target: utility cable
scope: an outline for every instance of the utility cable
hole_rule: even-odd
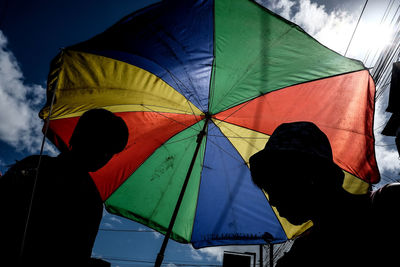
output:
[[[382,27],[384,22],[387,18],[394,3],[394,1],[392,0],[387,6],[383,16],[380,22],[379,26],[380,28]],[[396,24],[394,21],[397,16],[397,18],[399,17],[398,14],[397,14],[400,9],[400,4],[399,4],[391,19],[391,20],[388,26],[391,30],[392,31],[394,30],[392,29],[397,29]],[[371,59],[371,63],[375,62],[374,61],[374,60],[379,53],[380,52],[380,48],[376,48],[373,56]],[[372,52],[372,48],[370,48],[364,58],[365,59],[362,61],[366,63],[370,56]]]
[[[361,13],[358,20],[355,28],[352,35],[348,45],[345,52],[344,56],[346,56],[346,55],[351,44],[354,36],[357,29],[362,16],[364,12],[366,6],[368,2],[368,0],[366,0],[365,4],[364,5]]]

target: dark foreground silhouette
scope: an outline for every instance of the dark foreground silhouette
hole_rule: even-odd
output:
[[[62,153],[56,157],[42,156],[39,171],[38,166],[39,156],[30,156],[18,162],[7,171],[0,179],[0,203],[3,215],[0,221],[0,229],[1,233],[0,246],[1,259],[6,266],[110,266],[101,260],[91,259],[92,250],[102,216],[103,202],[95,184],[88,173],[102,168],[113,156],[123,150],[127,142],[128,136],[127,126],[121,118],[104,109],[95,109],[86,112],[80,118],[69,143],[70,149]],[[36,175],[37,179],[31,209],[29,208]]]
[[[270,204],[276,207],[280,215],[293,224],[298,225],[311,220],[314,224],[306,233],[296,239],[290,251],[283,256],[277,263],[277,267],[292,266],[369,266],[369,250],[371,246],[369,238],[371,229],[370,218],[370,203],[368,195],[357,196],[345,191],[342,186],[344,177],[344,173],[333,161],[331,146],[327,137],[315,124],[308,122],[295,122],[280,125],[273,133],[264,149],[250,158],[250,167],[254,183],[268,193]]]

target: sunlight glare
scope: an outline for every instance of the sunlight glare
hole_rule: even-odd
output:
[[[393,31],[388,25],[384,25],[372,24],[367,23],[359,27],[351,45],[350,49],[353,51],[363,51],[364,55],[368,53],[375,54],[383,49],[388,45],[389,45],[391,40]]]

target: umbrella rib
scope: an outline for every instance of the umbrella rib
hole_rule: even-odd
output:
[[[230,129],[228,128],[226,129],[231,132],[236,136],[228,136],[224,134],[223,137],[225,137],[229,139],[230,138],[235,138],[244,140],[248,145],[254,147],[252,144],[247,141],[248,139],[257,140],[265,140],[265,137],[249,137],[241,136]],[[250,129],[249,129],[248,130],[256,132],[258,132]],[[219,136],[215,135],[215,136],[220,137],[222,137],[223,136]],[[243,127],[241,128],[248,129]],[[240,127],[242,126],[237,126]]]
[[[231,87],[225,94],[221,97],[216,105],[218,106],[223,100],[226,96],[230,94],[231,92],[239,83],[241,81],[249,74],[251,69],[256,65],[256,63],[262,59],[264,58],[261,55],[260,57],[261,53],[265,50],[261,49],[258,54],[258,55],[253,62],[251,62],[247,68],[247,69],[242,75]],[[294,27],[292,26],[278,38],[277,38],[275,42],[268,46],[269,49],[275,46],[280,43],[280,41],[284,38],[282,37],[286,35],[291,31],[292,31]]]
[[[153,112],[162,113],[172,113],[170,112],[164,112],[153,110],[152,110],[148,107],[166,108],[168,109],[177,111],[176,114],[180,114],[178,113],[192,115],[196,116],[196,115],[192,109],[192,114],[187,114],[185,110],[177,109],[178,108],[173,108],[165,106],[154,105],[142,104],[138,104],[136,105],[140,105],[152,111]]]
[[[150,108],[146,105],[141,105],[144,107],[150,110],[151,111],[156,113],[168,119],[173,121],[186,127],[190,127],[190,125],[188,125],[182,122],[176,120],[172,118],[165,115],[165,113],[162,113],[158,111],[154,110]]]
[[[242,158],[240,159],[236,158],[235,156],[228,152],[223,148],[216,143],[209,139],[206,140],[212,143],[222,151],[237,161],[241,163],[242,163],[246,164],[245,163]],[[226,136],[222,136],[220,137],[224,137]]]
[[[155,206],[155,207],[159,207],[161,205],[158,205],[164,201],[164,196],[169,192],[165,191],[161,193],[160,192],[160,196],[156,205]],[[154,218],[155,214],[160,211],[156,210],[158,209],[153,209],[153,210],[149,217],[150,218]],[[178,168],[174,168],[172,174],[168,177],[176,177],[176,173],[178,170]],[[184,153],[185,155],[188,150],[190,145],[188,144],[185,148],[183,155]],[[166,228],[162,230],[166,230],[169,228],[165,227]],[[150,219],[152,220],[154,219]],[[171,179],[170,180],[171,182]],[[183,181],[182,182],[183,184]]]
[[[210,110],[213,104],[214,97],[215,81],[216,63],[216,58],[214,55],[212,66],[211,80],[209,88],[209,98],[208,107],[208,111]]]
[[[163,28],[161,28],[162,30],[158,32],[158,41],[165,45],[165,46],[171,54],[171,56],[177,60],[181,65],[182,68],[187,76],[188,79],[190,83],[193,87],[194,89],[194,85],[192,80],[186,69],[186,65],[182,63],[177,54],[174,50],[171,45],[170,45],[162,38],[161,33],[162,33],[166,36],[163,36],[175,42],[179,45],[180,45],[175,39],[170,37],[172,36],[168,33],[168,31]],[[177,78],[169,69],[165,69],[170,75],[173,79],[174,81],[178,86],[177,81],[185,88],[187,93],[189,93],[192,91],[187,87],[186,87],[184,83]],[[196,99],[198,106],[198,107],[202,107],[200,99],[197,98],[197,95],[193,94],[193,97],[198,99]]]
[[[185,140],[192,139],[192,138],[197,136],[198,134],[194,135],[192,135],[188,137],[178,140],[172,141],[168,141],[164,144],[172,144],[184,141]]]
[[[238,152],[241,158],[241,160],[238,159],[231,154],[227,152],[222,148],[212,141],[210,139],[210,142],[214,144],[218,147],[223,151],[239,162],[242,163],[244,162],[247,166],[247,164],[248,162],[243,158],[239,151]],[[229,139],[227,136],[215,136],[218,137],[227,137],[228,139],[228,140],[235,149],[237,150],[234,145],[229,141]],[[255,147],[253,146],[247,142],[250,146]],[[237,138],[241,138],[243,137],[235,137]],[[245,138],[242,139],[246,140],[245,139]]]
[[[171,72],[167,69],[166,70],[170,75],[171,77],[178,86],[180,88],[179,84],[184,88],[187,93],[190,93],[191,90],[181,81]],[[200,107],[202,106],[200,100],[196,94],[191,94],[196,102],[197,102],[197,106]],[[189,103],[190,101],[185,96],[186,101]]]
[[[244,137],[238,135],[236,136],[219,135],[209,135],[207,136],[220,137],[234,138],[247,139],[264,139],[266,138],[258,137],[246,137],[248,136]],[[393,145],[395,145],[394,143]]]
[[[169,106],[152,105],[140,103],[137,104],[126,104],[126,106],[141,106],[146,108],[153,112],[160,113],[173,113],[171,112],[163,112],[150,109],[149,107],[161,108],[170,110],[175,111],[176,111],[176,114],[185,114],[197,116],[196,115],[192,108],[192,114],[189,113],[184,110],[176,108],[168,107]],[[104,108],[109,108],[119,106],[125,106],[123,105],[116,104],[114,105],[107,105],[101,106]],[[128,111],[132,111],[134,112],[139,110],[125,110]],[[125,111],[120,111],[123,112]]]
[[[176,77],[168,70],[167,71],[171,76],[175,83],[178,85],[178,81],[187,91],[188,92],[190,91],[189,88],[187,88],[183,82],[182,82]],[[190,101],[185,96],[186,102],[187,102],[189,107],[192,111],[192,113],[195,117],[197,122],[199,122],[199,121],[193,109],[190,104],[192,102]],[[201,107],[201,103],[196,94],[193,94],[193,96],[196,101],[198,106]]]
[[[250,142],[249,143],[249,139],[256,140],[265,140],[265,137],[243,137],[238,134],[234,131],[228,128],[226,129],[235,135],[236,136],[228,136],[224,134],[223,133],[224,137],[228,138],[228,141],[235,147],[232,142],[230,142],[229,138],[237,138],[243,140],[247,145],[250,150],[252,148],[259,149]],[[241,153],[238,151],[241,157],[246,164],[248,163],[243,157]],[[258,131],[250,130],[256,132]],[[247,129],[246,127],[245,129]]]
[[[134,55],[142,57],[152,62],[167,72],[178,87],[181,89],[180,85],[184,88],[187,93],[190,93],[191,90],[181,81],[169,70],[165,68],[160,64],[156,61],[150,58],[144,57],[137,54],[134,54]],[[192,94],[194,98],[194,99],[197,103],[198,104],[194,106],[201,107],[201,102],[197,95],[196,94]],[[173,88],[179,93],[182,95],[183,95],[182,93],[177,90],[175,89],[177,88],[171,87]],[[195,113],[190,105],[189,106],[195,116]],[[185,97],[186,101],[189,103],[191,102]],[[160,77],[157,78],[160,78],[161,80],[165,80]]]
[[[234,111],[230,114],[228,115],[223,119],[216,119],[220,121],[217,123],[214,122],[217,127],[223,122],[227,123],[229,122],[226,122],[227,119],[232,116],[237,112],[239,111],[249,104],[252,101],[247,101],[247,102],[243,104],[240,108]]]

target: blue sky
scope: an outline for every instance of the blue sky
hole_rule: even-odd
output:
[[[31,154],[38,153],[42,138],[41,131],[42,123],[36,114],[45,101],[46,80],[50,61],[58,52],[60,48],[74,44],[87,39],[103,31],[124,16],[140,8],[158,1],[144,0],[127,1],[119,0],[110,1],[102,0],[71,1],[29,0],[0,0],[0,171],[4,173],[10,164]],[[278,0],[260,1],[284,17],[296,23],[322,43],[340,53],[344,53],[365,0],[343,1]],[[120,259],[150,262],[154,260],[161,245],[162,237],[143,226],[120,217],[113,216],[105,212],[100,229],[138,230],[145,232],[100,231],[95,245],[94,256],[112,258],[113,266],[151,266],[151,264],[114,260]],[[389,26],[380,22],[389,0],[370,0],[347,56],[364,60],[369,51],[373,54],[383,47]],[[384,95],[377,103],[375,121],[376,129],[375,136],[377,145],[376,150],[378,163],[381,171],[384,175],[383,182],[398,178],[399,166],[398,156],[395,150],[393,138],[385,138],[379,134],[389,115],[384,113],[388,97]],[[257,252],[258,247],[236,247],[214,248],[196,251],[189,245],[182,245],[171,241],[167,248],[165,261],[171,267],[178,263],[217,264],[221,262],[223,250],[231,250]],[[45,153],[52,155],[59,154],[53,146],[46,145]],[[364,63],[368,66],[375,65],[372,56]],[[389,22],[397,7],[397,3],[388,17]]]

